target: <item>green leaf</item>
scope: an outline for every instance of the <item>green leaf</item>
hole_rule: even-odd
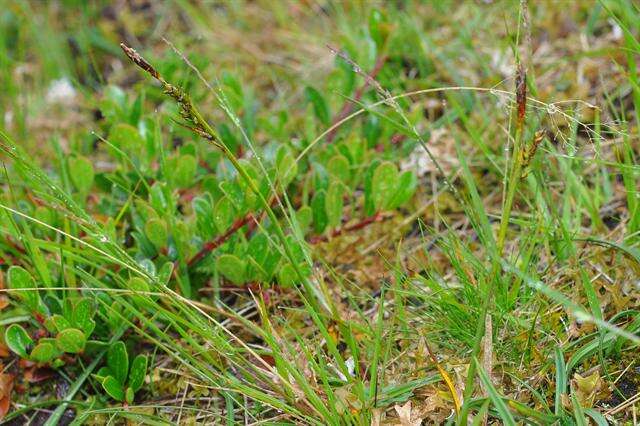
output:
[[[233,283],[237,285],[244,283],[245,279],[246,263],[244,262],[234,255],[230,254],[224,254],[219,256],[216,263],[217,269],[223,276]]]
[[[7,272],[8,284],[8,288],[12,290],[28,290],[26,291],[18,291],[10,293],[26,303],[29,309],[33,311],[38,310],[40,298],[39,293],[29,289],[36,289],[37,286],[33,278],[29,272],[20,266],[11,266]]]
[[[401,206],[410,200],[416,190],[418,182],[416,175],[410,171],[406,171],[400,175],[397,188],[396,189],[393,196],[390,200],[388,206],[389,209],[395,209]]]
[[[12,324],[6,329],[5,334],[5,342],[9,349],[20,356],[21,358],[26,359],[29,357],[27,351],[29,346],[33,344],[33,341],[23,327],[18,324]]]
[[[72,325],[69,320],[61,315],[55,315],[52,316],[50,320],[54,327],[57,332],[60,332],[66,329],[72,328]]]
[[[125,393],[122,384],[113,376],[109,375],[104,378],[102,382],[103,388],[109,396],[118,401],[123,402],[125,399]]]
[[[128,380],[129,388],[136,392],[142,387],[146,375],[147,367],[147,357],[144,355],[139,355],[134,358],[132,363],[130,371]]]
[[[84,333],[80,330],[75,328],[68,328],[58,333],[56,337],[56,343],[59,349],[64,352],[71,353],[80,353],[84,348],[86,341],[86,337]]]
[[[350,181],[351,175],[350,165],[349,160],[343,155],[339,154],[332,157],[331,158],[326,165],[327,170],[330,175],[335,177],[341,181],[346,184]]]
[[[325,197],[325,207],[328,225],[333,228],[337,227],[341,222],[344,204],[343,200],[344,192],[344,186],[341,182],[333,180],[330,184]]]
[[[277,179],[284,189],[286,188],[296,176],[298,171],[298,167],[295,159],[287,147],[283,145],[278,150],[276,161]]]
[[[36,362],[41,363],[45,363],[50,361],[54,358],[58,356],[59,352],[53,344],[49,342],[39,342],[32,351],[30,355],[30,359]]]
[[[216,204],[214,211],[213,220],[217,228],[221,233],[226,231],[231,224],[233,219],[234,210],[231,201],[226,197],[222,197]]]
[[[374,172],[380,163],[380,160],[374,159],[371,164],[367,168],[364,177],[365,215],[370,216],[376,213],[376,207],[374,204],[374,196],[372,184]]]
[[[109,134],[108,141],[118,148],[124,151],[139,151],[144,145],[144,141],[137,129],[133,126],[128,124],[121,123],[112,127]],[[120,156],[116,152],[116,156]]]
[[[302,233],[305,234],[310,226],[313,220],[313,212],[310,206],[302,206],[296,213],[296,217],[297,221]]]
[[[130,387],[129,386],[126,390],[125,395],[125,399],[128,404],[132,404],[134,400],[135,394],[134,390]]]
[[[162,284],[167,285],[172,275],[174,266],[173,262],[169,261],[166,261],[162,266],[158,272],[158,281]]]
[[[145,233],[147,237],[154,245],[158,250],[166,245],[168,236],[167,233],[167,226],[165,221],[161,219],[157,218],[152,218],[146,222],[144,227]]]
[[[330,116],[329,109],[325,100],[321,94],[314,88],[310,86],[307,86],[304,91],[305,97],[313,106],[313,109],[316,116],[324,125],[329,125],[330,121]]]
[[[122,387],[126,381],[129,368],[128,355],[124,342],[118,341],[110,346],[107,355],[107,365],[110,370],[117,381]]]
[[[83,194],[87,194],[91,188],[93,184],[95,174],[93,165],[91,161],[85,157],[81,156],[71,157],[69,161],[69,167],[70,177],[73,184],[78,191]]]
[[[151,205],[155,211],[161,214],[166,212],[168,204],[167,202],[167,198],[164,191],[166,187],[164,183],[158,181],[152,185],[149,195],[149,200]]]
[[[372,191],[373,203],[376,210],[384,210],[389,208],[390,202],[395,195],[395,191],[398,186],[398,171],[395,165],[390,162],[382,162],[375,170],[372,177]]]
[[[288,263],[283,265],[278,272],[278,282],[281,286],[286,287],[291,287],[297,282],[298,278],[297,274],[292,264]]]
[[[193,185],[197,169],[197,160],[195,156],[186,154],[188,155],[182,155],[176,159],[175,169],[170,171],[170,176],[177,187],[189,187]]]
[[[211,219],[213,215],[213,204],[211,201],[211,197],[207,195],[205,196],[195,197],[192,202],[192,207],[196,215],[196,224],[199,235],[204,239],[212,239],[216,232],[216,228],[215,224]]]
[[[313,218],[314,230],[318,233],[322,233],[326,227],[328,223],[328,218],[326,213],[325,204],[326,190],[320,190],[315,193],[313,198],[311,202],[311,206],[313,213]]]
[[[93,301],[88,298],[81,298],[75,305],[73,310],[72,319],[73,323],[75,327],[81,329],[88,337],[95,327],[95,323],[93,320],[94,310]]]

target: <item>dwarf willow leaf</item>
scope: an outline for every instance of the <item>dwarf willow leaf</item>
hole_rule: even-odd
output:
[[[343,155],[338,154],[332,157],[326,165],[328,173],[341,181],[346,184],[349,182],[351,176],[350,165],[349,160]]]
[[[382,162],[375,170],[373,174],[371,186],[373,201],[376,210],[385,210],[390,208],[390,202],[395,195],[395,191],[398,186],[398,171],[396,166],[390,162]]]
[[[109,396],[116,400],[121,402],[125,400],[125,392],[122,384],[113,376],[110,375],[103,378],[102,384],[103,388]]]
[[[333,181],[329,187],[325,197],[325,207],[328,225],[334,228],[338,226],[341,222],[343,208],[344,204],[343,200],[344,192],[344,187],[342,183],[338,181]]]
[[[127,351],[124,342],[118,341],[110,346],[107,353],[107,366],[113,376],[122,387],[126,381],[129,368],[129,364]]]
[[[77,353],[81,352],[84,348],[86,341],[86,337],[84,333],[80,330],[76,328],[68,328],[58,333],[56,337],[56,342],[58,349],[64,352],[71,353]]]
[[[188,155],[181,155],[175,159],[175,168],[169,172],[176,186],[184,188],[193,185],[193,184],[197,170],[197,159],[192,155],[186,154]]]
[[[214,209],[213,222],[214,220],[215,225],[219,232],[223,232],[231,225],[233,218],[234,210],[232,205],[230,201],[227,197],[222,197],[215,206]]]
[[[318,233],[322,233],[326,227],[328,223],[328,219],[325,207],[326,190],[321,190],[316,192],[311,202],[311,206],[313,213],[313,220],[314,230]]]
[[[216,264],[218,271],[227,279],[238,286],[245,281],[246,263],[238,258],[237,256],[230,254],[224,254],[218,257]]]
[[[27,350],[29,346],[33,344],[33,341],[23,327],[17,324],[12,324],[6,329],[5,334],[5,342],[9,349],[20,356],[20,357],[25,359],[28,358]]]
[[[53,344],[49,342],[39,342],[32,351],[30,355],[30,359],[36,362],[41,363],[45,363],[50,361],[57,356],[59,352],[58,352]]]
[[[401,206],[410,200],[416,190],[418,182],[416,175],[410,171],[406,171],[399,176],[398,184],[393,196],[389,202],[388,209],[395,209]]]
[[[71,181],[75,187],[80,193],[85,194],[89,192],[93,184],[95,174],[93,165],[91,161],[85,157],[81,156],[70,158],[69,163],[69,169]]]
[[[88,337],[91,333],[95,327],[95,323],[92,318],[94,313],[94,309],[92,300],[88,298],[81,299],[75,304],[72,315],[72,321],[75,326],[83,331]]]
[[[324,125],[328,125],[330,122],[330,116],[329,109],[325,100],[318,90],[310,86],[307,86],[304,91],[305,96],[307,100],[312,104],[314,112],[316,116]]]
[[[158,218],[154,218],[146,222],[145,227],[145,233],[147,237],[154,245],[158,250],[166,245],[168,236],[167,233],[167,226],[165,221]]]
[[[278,272],[278,282],[281,286],[285,287],[289,287],[294,285],[297,281],[297,274],[292,264],[288,263],[283,265]]]
[[[277,177],[278,180],[283,187],[287,187],[295,177],[298,171],[298,167],[295,159],[286,146],[281,146],[278,152],[276,161]]]
[[[131,125],[123,123],[121,123],[112,127],[109,134],[108,141],[121,150],[127,152],[138,152],[144,145],[144,141],[137,128]],[[120,153],[114,152],[114,157],[120,157]]]
[[[134,393],[139,390],[142,386],[144,382],[144,378],[146,374],[147,366],[147,357],[144,355],[138,355],[133,360],[129,374],[128,381],[129,389],[132,389]]]
[[[296,218],[301,231],[303,234],[306,233],[311,224],[313,220],[313,212],[310,206],[302,206],[296,213]]]
[[[34,291],[37,287],[35,282],[30,273],[20,266],[13,266],[9,268],[7,275],[8,279],[8,285],[9,289],[17,291],[11,293],[23,301],[32,310],[36,310],[38,309],[40,297],[37,291]]]

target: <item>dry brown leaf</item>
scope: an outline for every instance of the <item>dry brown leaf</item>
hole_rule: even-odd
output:
[[[397,424],[397,426],[420,426],[422,422],[423,418],[421,417],[416,417],[412,418],[412,404],[410,400],[402,406],[396,404],[394,407],[399,418],[400,423]]]
[[[0,419],[3,419],[9,410],[10,406],[10,402],[11,394],[13,388],[14,376],[10,374],[0,373]]]

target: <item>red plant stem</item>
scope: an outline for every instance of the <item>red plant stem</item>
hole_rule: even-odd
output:
[[[313,236],[309,238],[309,242],[312,244],[328,241],[330,238],[334,238],[343,234],[346,233],[362,229],[374,223],[383,221],[389,216],[385,216],[379,212],[374,214],[374,215],[367,217],[356,223],[336,229],[330,233],[330,236],[324,235],[319,235]]]
[[[340,111],[334,119],[332,125],[334,125],[347,117],[352,111],[355,103],[361,99],[369,85],[370,80],[366,80],[364,84],[357,89],[353,98],[353,103],[347,100]],[[387,59],[386,55],[383,55],[378,58],[374,67],[369,74],[372,80],[377,76]],[[329,144],[335,139],[338,129],[335,129],[326,135],[326,140]]]
[[[204,244],[200,251],[187,261],[187,266],[190,267],[202,260],[206,255],[220,246],[224,243],[236,232],[244,226],[250,223],[254,220],[254,214],[250,213],[236,220],[229,228],[226,232],[220,235]]]

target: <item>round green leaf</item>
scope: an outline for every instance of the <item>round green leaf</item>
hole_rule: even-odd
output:
[[[397,168],[393,163],[387,162],[382,162],[375,170],[372,179],[372,192],[373,202],[376,210],[384,210],[389,208],[390,202],[394,195],[395,191],[398,186],[398,172]]]
[[[245,279],[246,263],[244,262],[234,255],[228,254],[224,254],[219,256],[216,263],[218,271],[228,280],[237,285],[244,283]]]
[[[398,208],[410,200],[416,190],[418,182],[416,175],[410,171],[406,171],[400,175],[397,188],[393,196],[389,202],[389,208],[392,209]]]
[[[214,213],[213,220],[217,228],[221,232],[223,232],[230,226],[233,219],[233,212],[234,212],[232,204],[227,197],[222,197],[216,204],[214,208]]]
[[[187,154],[188,155],[182,155],[176,159],[175,169],[170,171],[170,175],[177,187],[188,187],[193,185],[197,169],[197,160],[195,156]]]
[[[165,221],[158,218],[154,218],[147,221],[144,228],[147,237],[154,245],[158,249],[163,247],[166,245],[168,236],[167,233],[167,226]]]
[[[137,355],[134,359],[131,366],[128,379],[129,389],[132,389],[134,393],[141,388],[143,384],[147,369],[147,357],[144,355]]]
[[[9,289],[17,291],[11,293],[24,302],[32,310],[38,310],[40,297],[37,291],[30,290],[37,288],[35,281],[29,272],[20,266],[11,266],[7,272],[8,284]]]
[[[134,400],[135,393],[133,389],[130,387],[129,386],[126,390],[125,395],[125,399],[128,404],[132,404]]]
[[[310,206],[302,206],[296,213],[296,217],[299,226],[303,234],[306,233],[313,220],[313,212]]]
[[[110,375],[103,378],[102,384],[103,388],[109,396],[118,401],[123,402],[125,399],[125,392],[123,386],[117,379]]]
[[[295,284],[298,278],[295,270],[292,264],[288,263],[283,265],[278,272],[278,282],[281,286],[285,287],[289,287]]]
[[[9,349],[20,356],[22,358],[27,359],[28,357],[27,351],[29,346],[33,344],[33,341],[26,331],[18,324],[12,324],[6,329],[5,334],[5,342]]]
[[[128,354],[124,342],[118,341],[110,346],[107,355],[107,365],[113,375],[122,388],[125,384],[129,369]]]
[[[92,300],[88,298],[82,298],[76,302],[73,310],[72,319],[74,326],[84,331],[87,336],[92,332],[95,325],[95,323],[92,318],[94,314],[94,308]]]
[[[116,147],[125,152],[132,151],[139,151],[144,145],[144,140],[136,128],[128,124],[121,123],[112,127],[109,134],[108,141]],[[118,157],[120,154],[116,154]]]
[[[283,187],[287,187],[295,177],[298,171],[298,167],[294,157],[286,146],[281,146],[278,151],[276,160],[277,180]]]
[[[57,314],[50,317],[50,320],[56,330],[59,332],[73,327],[71,323],[64,317],[61,315]]]
[[[344,185],[340,182],[334,179],[331,183],[327,191],[325,199],[325,207],[328,225],[333,228],[337,227],[341,222],[344,204],[343,200],[344,192]]]
[[[79,192],[85,194],[89,192],[93,184],[94,178],[94,168],[92,162],[85,157],[81,156],[70,158],[69,163],[69,170],[72,183]]]
[[[349,182],[351,174],[350,168],[350,164],[348,160],[344,155],[339,154],[332,157],[326,165],[327,170],[331,176],[334,176],[345,184]]]
[[[35,346],[30,355],[30,359],[36,362],[41,363],[45,363],[50,361],[58,355],[58,352],[53,344],[49,342],[41,342]]]
[[[84,333],[80,330],[75,328],[69,328],[60,332],[56,337],[56,343],[59,349],[64,352],[69,353],[80,353],[84,348],[86,341],[86,337]]]
[[[326,213],[325,204],[326,190],[320,190],[315,193],[313,198],[311,202],[311,206],[313,213],[313,223],[315,232],[322,233],[326,227],[328,223],[328,218]]]

